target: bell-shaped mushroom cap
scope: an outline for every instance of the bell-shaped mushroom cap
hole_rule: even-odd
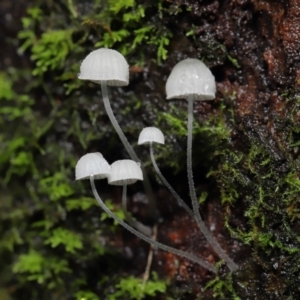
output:
[[[100,179],[107,178],[111,172],[111,168],[107,161],[104,159],[102,154],[98,152],[94,153],[90,153],[85,155],[80,158],[76,165],[75,172],[75,180],[90,179],[88,178],[93,174],[95,179]]]
[[[112,185],[117,185],[130,184],[134,183],[138,180],[143,180],[143,176],[142,171],[138,163],[132,160],[121,160],[114,162],[111,166],[111,172],[109,176],[108,177],[108,183]]]
[[[145,144],[151,142],[160,143],[158,144],[163,144],[165,143],[165,139],[163,134],[160,129],[159,129],[155,127],[145,127],[141,132],[139,136],[138,143],[138,145]]]
[[[214,77],[211,72],[205,64],[197,59],[193,59],[189,58],[183,60],[176,64],[168,78],[166,85],[166,89],[167,99],[180,98],[186,98],[190,96],[195,100],[211,100],[215,98],[216,86]]]
[[[90,80],[97,83],[101,84],[101,81],[105,81],[108,86],[124,86],[128,85],[129,79],[129,69],[128,64],[123,55],[117,51],[111,49],[101,48],[90,53],[83,61],[80,67],[80,73],[78,76],[79,79],[84,80]]]

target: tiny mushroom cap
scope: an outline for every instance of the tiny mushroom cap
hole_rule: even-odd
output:
[[[166,89],[167,99],[180,98],[185,98],[192,97],[193,100],[213,100],[215,97],[216,88],[215,79],[211,72],[208,68],[204,63],[197,59],[188,58],[183,60],[176,64],[168,78],[166,85]]]
[[[163,134],[160,129],[159,129],[155,127],[145,127],[141,132],[139,136],[138,143],[138,145],[155,142],[156,143],[163,144],[165,143],[165,139]]]
[[[75,180],[89,179],[91,175],[94,175],[95,180],[96,179],[100,179],[107,178],[111,172],[111,168],[107,161],[106,161],[101,153],[97,152],[93,153],[89,153],[85,155],[80,158],[76,165],[75,172]]]
[[[143,176],[142,171],[139,164],[136,162],[132,160],[124,159],[126,160],[119,160],[115,162],[111,165],[111,172],[109,176],[108,177],[108,183],[112,185],[122,185],[126,184],[126,185],[134,183],[138,180],[143,180]]]
[[[111,49],[104,48],[100,48],[91,52],[83,61],[80,67],[80,73],[78,76],[79,79],[84,80],[90,80],[96,83],[106,82],[107,86],[124,86],[128,85],[129,81],[129,67],[127,62],[122,54],[115,50]]]

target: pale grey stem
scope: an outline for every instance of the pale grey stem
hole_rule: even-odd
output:
[[[94,175],[90,176],[90,181],[92,189],[94,196],[103,210],[111,217],[126,229],[141,239],[150,244],[156,246],[156,247],[168,252],[172,253],[176,255],[181,256],[200,265],[204,268],[214,273],[216,273],[216,269],[209,263],[205,261],[190,253],[185,252],[168,246],[153,240],[145,235],[136,230],[130,226],[110,211],[106,206],[98,194],[98,193],[95,186],[94,179]]]
[[[179,206],[182,206],[194,219],[194,213],[180,197],[172,187],[166,179],[162,174],[156,162],[153,151],[153,143],[151,142],[149,143],[150,151],[150,155],[152,163],[156,172],[163,183],[169,190],[177,201]]]
[[[112,110],[109,99],[107,85],[105,81],[101,81],[101,87],[103,100],[105,109],[110,120],[117,133],[129,155],[131,159],[137,162],[137,163],[141,163],[137,156],[134,150],[128,141],[117,121]],[[147,195],[149,200],[149,214],[155,219],[157,219],[157,216],[156,201],[152,191],[150,183],[146,172],[142,165],[141,164],[141,168],[143,172],[144,177],[143,184]]]
[[[125,217],[129,224],[134,227],[139,231],[147,236],[151,236],[152,235],[152,231],[150,227],[146,226],[141,223],[137,221],[128,213],[127,206],[127,187],[126,183],[123,187],[122,198],[122,208],[124,212]]]
[[[101,81],[101,87],[104,104],[107,114],[112,124],[120,138],[129,155],[131,159],[137,162],[139,162],[139,160],[135,152],[130,144],[127,139],[119,125],[113,113],[109,100],[108,94],[107,85],[105,81]]]
[[[188,180],[191,200],[196,221],[201,231],[209,243],[222,260],[223,259],[226,263],[231,272],[237,271],[238,267],[234,262],[225,252],[220,246],[212,234],[207,228],[204,223],[201,217],[199,210],[199,203],[197,200],[194,183],[193,177],[192,164],[192,139],[193,117],[193,101],[192,97],[188,97],[188,129],[187,152],[187,164]]]

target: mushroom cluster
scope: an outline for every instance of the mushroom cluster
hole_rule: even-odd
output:
[[[82,62],[78,79],[89,80],[101,85],[102,94],[104,105],[111,122],[124,145],[131,159],[120,160],[109,165],[100,153],[89,153],[80,158],[76,166],[75,176],[76,180],[89,179],[94,196],[103,210],[121,225],[128,230],[143,240],[161,249],[184,257],[200,265],[210,271],[216,274],[216,267],[195,255],[160,243],[151,239],[151,228],[133,220],[127,210],[127,184],[133,184],[138,180],[145,181],[145,173],[135,152],[122,131],[114,115],[110,105],[107,86],[123,86],[129,83],[129,69],[125,58],[116,50],[101,48],[90,53]],[[192,209],[181,199],[161,172],[155,160],[153,143],[164,144],[165,140],[163,133],[156,127],[147,127],[142,130],[138,139],[138,145],[148,144],[152,164],[160,179],[170,191],[180,206],[184,208],[191,217],[195,218],[200,230],[219,257],[225,262],[231,272],[236,271],[238,267],[217,242],[212,234],[205,225],[199,211],[199,203],[197,199],[193,178],[192,161],[193,104],[194,100],[211,100],[215,99],[216,88],[214,76],[204,63],[197,59],[189,58],[179,62],[173,69],[166,83],[166,89],[167,99],[182,98],[188,101],[188,126],[187,149],[187,170]],[[96,189],[94,180],[107,178],[109,184],[122,186],[122,205],[128,224],[111,212],[101,199]]]

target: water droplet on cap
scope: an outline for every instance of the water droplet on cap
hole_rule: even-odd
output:
[[[209,84],[207,83],[205,83],[203,87],[204,89],[204,91],[208,91],[209,89]]]

